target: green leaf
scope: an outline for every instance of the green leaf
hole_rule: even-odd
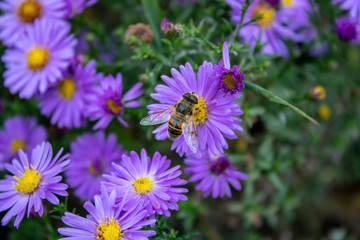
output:
[[[153,32],[156,46],[159,48],[161,47],[160,27],[161,22],[160,17],[161,16],[160,11],[159,5],[157,0],[141,0],[145,13],[147,19],[150,25]]]
[[[320,125],[319,123],[304,112],[298,108],[279,97],[269,91],[258,85],[252,82],[246,81],[244,81],[245,84],[248,89],[265,97],[271,101],[287,106],[299,114],[306,118],[314,124],[318,126]]]

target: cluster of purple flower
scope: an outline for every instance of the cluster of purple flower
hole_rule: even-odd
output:
[[[345,16],[336,19],[336,33],[339,39],[343,41],[352,43],[356,44],[360,44],[360,1],[354,0],[332,0],[333,5],[334,4],[340,4],[340,9],[347,12]]]
[[[78,128],[85,125],[85,118],[90,116],[90,120],[99,120],[94,129],[106,127],[115,116],[124,126],[128,125],[121,117],[124,113],[124,108],[133,108],[142,105],[137,101],[131,101],[144,93],[140,89],[142,85],[138,83],[122,97],[122,77],[119,73],[116,78],[110,76],[104,77],[96,72],[96,63],[92,60],[84,66],[80,56],[75,53],[76,41],[70,33],[70,25],[66,20],[81,12],[87,7],[94,4],[97,0],[22,0],[16,1],[8,0],[1,4],[0,8],[4,13],[0,18],[0,38],[9,48],[2,58],[7,69],[4,74],[4,84],[14,94],[19,93],[20,98],[28,98],[35,97],[39,100],[39,104],[42,114],[51,118],[51,123],[56,124],[60,127],[73,128]]]

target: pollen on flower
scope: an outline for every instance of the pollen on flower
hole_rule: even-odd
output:
[[[122,108],[121,104],[118,105],[114,100],[110,99],[107,101],[107,105],[108,111],[109,109],[112,113],[117,114],[122,110]]]
[[[27,23],[32,23],[37,19],[41,17],[43,13],[43,8],[41,4],[36,0],[27,0],[20,4],[17,11],[18,16],[22,22]]]
[[[207,118],[207,110],[206,103],[205,103],[203,98],[201,97],[198,102],[198,104],[194,106],[195,109],[194,114],[194,118],[196,123],[198,124],[202,124]]]
[[[231,90],[237,89],[236,88],[236,82],[233,78],[234,74],[232,73],[230,74],[226,74],[224,78],[223,83],[225,86]]]
[[[257,24],[262,28],[267,28],[271,27],[271,26],[275,20],[275,9],[268,4],[262,3],[260,3],[253,8],[252,15],[253,18],[260,16],[262,16],[262,18],[258,20],[257,19]]]
[[[224,74],[222,78],[220,84],[220,88],[224,91],[222,92],[226,93],[230,92],[232,94],[236,94],[240,92],[245,86],[245,84],[243,83],[245,75],[243,74],[245,73],[237,73],[233,71],[228,71],[227,69],[227,72],[222,73]]]
[[[95,224],[95,225],[98,229],[97,230],[97,234],[94,234],[98,240],[119,240],[123,238],[124,234],[121,229],[117,219],[116,222],[112,216],[111,221],[106,216],[106,221],[104,224],[101,220],[99,225]]]
[[[11,146],[11,151],[12,153],[16,153],[17,151],[21,149],[24,150],[26,147],[25,143],[22,140],[16,139],[12,141]]]
[[[49,60],[49,51],[45,48],[43,48],[37,47],[28,52],[28,66],[30,70],[34,71],[38,71],[43,69],[47,64]]]
[[[294,6],[292,5],[294,4],[293,0],[282,0],[282,5],[288,7]]]
[[[74,80],[70,79],[65,79],[61,81],[60,82],[58,86],[60,96],[61,96],[66,99],[71,99],[73,96],[76,90],[76,86]]]
[[[134,188],[137,193],[143,195],[147,194],[153,190],[153,185],[151,181],[147,178],[139,178],[134,181]]]
[[[31,170],[26,167],[25,168],[25,173],[21,173],[22,177],[20,178],[13,176],[13,178],[17,180],[17,184],[15,181],[14,184],[14,189],[19,192],[25,194],[31,193],[33,192],[39,187],[41,178],[38,172],[30,165]]]

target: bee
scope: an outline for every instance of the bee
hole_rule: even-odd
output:
[[[182,134],[186,142],[192,152],[196,153],[198,149],[199,145],[196,123],[194,117],[195,105],[199,104],[198,103],[198,98],[194,92],[189,92],[184,94],[177,104],[173,105],[152,113],[148,116],[142,119],[140,122],[141,125],[155,125],[163,123],[168,121],[168,127],[167,131],[169,139],[174,140],[178,139]]]

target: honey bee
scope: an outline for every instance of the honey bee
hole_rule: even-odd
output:
[[[169,139],[174,140],[178,139],[182,134],[186,142],[192,152],[196,153],[198,149],[199,145],[198,137],[194,115],[195,107],[198,103],[198,98],[194,92],[183,94],[182,98],[179,100],[177,104],[165,108],[156,112],[152,113],[148,116],[142,119],[140,122],[141,125],[155,125],[163,123],[168,121],[168,127],[167,131]]]

